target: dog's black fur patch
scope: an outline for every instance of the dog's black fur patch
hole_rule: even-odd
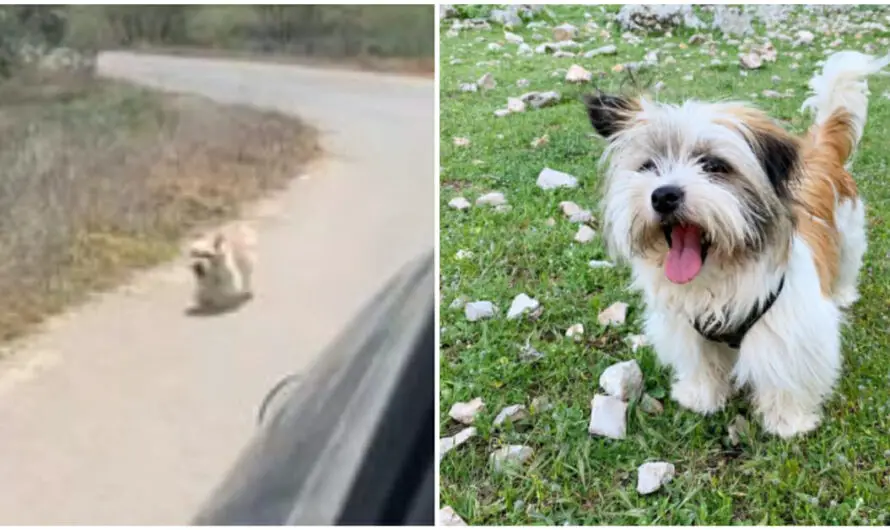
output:
[[[583,95],[582,100],[586,107],[589,119],[594,129],[604,138],[608,140],[625,127],[625,121],[630,113],[634,110],[633,102],[629,99],[621,96],[613,96],[598,92],[599,93]]]
[[[779,198],[787,201],[791,196],[791,187],[797,172],[797,168],[800,163],[799,147],[792,139],[782,138],[772,134],[759,134],[754,137],[752,148],[758,159],[761,166]]]

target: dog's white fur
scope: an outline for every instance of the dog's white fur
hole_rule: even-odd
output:
[[[255,263],[254,247],[255,243],[255,233],[245,224],[237,224],[219,230],[207,237],[195,241],[191,246],[189,252],[191,269],[196,280],[195,301],[198,307],[206,309],[221,309],[234,305],[252,295],[252,275]]]
[[[841,370],[841,312],[858,298],[857,277],[867,245],[864,206],[858,196],[842,197],[833,184],[826,187],[835,209],[823,218],[807,214],[809,226],[830,228],[830,234],[839,237],[833,284],[825,286],[828,252],[811,245],[811,234],[792,221],[790,200],[783,200],[770,180],[761,153],[754,147],[761,136],[772,134],[761,113],[741,104],[689,101],[679,106],[622,98],[623,102],[605,112],[595,105],[616,105],[600,99],[588,104],[594,126],[609,142],[602,160],[607,166],[603,204],[604,234],[614,257],[631,262],[634,288],[641,290],[646,305],[645,330],[660,360],[674,369],[672,398],[685,407],[705,415],[720,410],[738,387],[749,386],[766,431],[787,437],[807,432],[819,425],[822,403],[831,393]],[[815,111],[813,142],[825,141],[819,135],[835,134],[819,129],[831,117],[844,125],[851,153],[862,136],[868,111],[866,78],[890,63],[890,56],[878,59],[855,52],[842,52],[831,56],[810,84],[813,93],[803,107]],[[676,284],[665,278],[664,263],[668,245],[659,229],[660,218],[651,205],[652,191],[669,183],[684,188],[688,217],[706,233],[713,245],[698,275],[690,283]],[[784,287],[776,301],[747,334],[739,350],[703,338],[689,322],[703,315],[726,315],[713,325],[730,328],[744,321],[753,307],[767,299],[784,277]],[[735,173],[733,182],[717,182],[701,168],[699,153],[702,149],[732,164]],[[765,217],[774,227],[757,225]]]

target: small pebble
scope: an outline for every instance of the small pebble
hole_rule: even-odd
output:
[[[483,319],[487,319],[494,316],[495,310],[493,303],[489,301],[479,301],[475,302],[469,302],[464,306],[465,316],[469,322],[474,322]]]
[[[596,394],[591,403],[591,416],[588,430],[590,434],[602,436],[614,439],[624,439],[626,436],[626,414],[627,404],[618,397]]]
[[[449,437],[441,438],[439,444],[439,459],[441,460],[444,455],[464,443],[470,438],[476,435],[477,431],[475,427],[468,427],[454,435]]]
[[[663,404],[659,401],[653,397],[648,394],[644,394],[641,399],[639,405],[641,410],[648,414],[654,415],[661,414],[664,410]]]
[[[593,240],[596,234],[593,229],[586,225],[580,225],[574,237],[574,241],[581,243],[587,243]]]
[[[559,188],[576,188],[578,184],[577,178],[569,174],[545,167],[539,174],[537,181],[537,185],[541,188],[547,190]]]
[[[518,294],[512,302],[507,314],[507,318],[511,320],[518,318],[525,313],[535,311],[541,304],[536,300],[523,293]]]
[[[582,324],[576,323],[569,327],[565,333],[566,337],[573,338],[577,339],[582,337],[584,333],[584,328]]]
[[[471,203],[467,199],[463,197],[457,197],[449,201],[448,205],[452,208],[459,210],[465,210],[471,207]]]
[[[598,260],[592,260],[589,262],[589,266],[594,269],[607,268],[614,268],[614,264],[608,261]]]
[[[510,466],[520,465],[530,459],[534,455],[534,450],[529,447],[521,445],[509,445],[509,446],[499,449],[491,453],[490,460],[495,472],[499,472]]]
[[[476,205],[479,206],[485,205],[496,206],[502,205],[508,203],[503,193],[499,192],[490,192],[476,199]]]
[[[641,395],[643,388],[643,374],[636,360],[631,360],[610,365],[602,374],[599,379],[599,384],[607,394],[625,401],[629,401],[635,399]]]
[[[672,480],[675,474],[675,468],[673,464],[665,462],[650,462],[642,465],[638,468],[638,476],[637,491],[642,495],[653,493]]]
[[[518,404],[508,406],[501,410],[495,418],[493,424],[495,426],[499,426],[508,420],[512,423],[518,422],[528,418],[528,410],[522,405]]]
[[[458,402],[453,405],[449,411],[449,416],[456,421],[466,425],[472,424],[475,419],[476,415],[484,409],[485,405],[481,397],[477,397],[468,402]]]
[[[444,506],[439,510],[438,519],[439,526],[467,526],[464,520],[449,506]]]
[[[598,321],[602,326],[615,325],[619,325],[625,322],[628,305],[623,302],[616,302],[601,312],[598,316]]]
[[[478,86],[485,90],[491,90],[495,88],[497,84],[495,80],[493,74],[489,73],[484,74],[477,82]]]

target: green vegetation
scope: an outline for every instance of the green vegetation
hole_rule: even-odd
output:
[[[564,218],[557,205],[568,199],[594,211],[598,203],[599,159],[604,143],[593,133],[578,97],[596,87],[609,91],[631,91],[628,75],[612,71],[615,64],[642,61],[648,50],[660,49],[660,64],[636,78],[646,84],[665,83],[659,99],[677,103],[689,98],[752,100],[796,132],[805,131],[811,120],[798,112],[825,45],[839,38],[838,50],[874,46],[884,54],[888,35],[878,30],[823,34],[817,27],[822,17],[801,12],[776,30],[791,35],[804,28],[816,34],[814,45],[798,47],[774,37],[779,59],[743,76],[738,65],[738,45],[729,45],[717,31],[713,58],[689,42],[693,30],[645,36],[641,45],[628,44],[600,6],[548,6],[544,27],[514,29],[533,47],[551,38],[552,27],[567,22],[578,26],[582,52],[615,43],[618,54],[589,57],[518,56],[516,44],[507,44],[502,29],[461,31],[455,38],[446,35],[452,21],[441,24],[441,434],[448,437],[463,428],[447,417],[451,405],[481,396],[487,405],[475,422],[479,434],[442,458],[440,504],[452,506],[469,524],[679,525],[683,524],[858,525],[887,523],[890,515],[890,410],[887,336],[890,295],[890,193],[886,146],[890,131],[890,80],[872,78],[869,122],[852,168],[868,206],[870,246],[862,272],[861,299],[851,311],[845,334],[843,378],[826,408],[823,426],[807,437],[786,442],[762,432],[745,396],[736,397],[722,413],[707,418],[684,410],[668,399],[670,376],[648,347],[632,352],[626,336],[640,332],[641,299],[627,292],[628,269],[590,269],[588,261],[608,259],[599,237],[587,245],[572,242],[577,225]],[[647,415],[635,404],[628,409],[628,438],[617,442],[587,434],[591,400],[605,367],[632,357],[640,361],[647,392],[665,402],[662,415]],[[635,491],[637,466],[654,459],[674,462],[678,476],[658,493],[643,497]],[[524,92],[558,90],[563,97],[558,105],[497,118],[493,112]],[[496,475],[489,466],[488,454],[508,444],[524,444],[536,452],[522,467]],[[534,411],[528,421],[492,428],[492,419],[506,405],[531,403],[537,397],[547,398],[554,408]],[[501,310],[492,320],[467,322],[462,310],[449,307],[457,297],[493,301]],[[507,211],[475,206],[464,212],[446,206],[456,196],[474,199],[490,191],[502,191],[513,208]],[[522,291],[542,302],[543,312],[537,319],[506,320],[505,313],[512,299]],[[534,184],[544,166],[579,176],[580,187],[546,192]],[[626,325],[607,328],[598,325],[596,315],[617,300],[630,303]],[[728,439],[727,426],[738,413],[751,420],[752,432],[735,447]],[[572,63],[594,72],[593,84],[571,86],[562,80]],[[475,81],[490,71],[498,83],[494,89],[463,93],[459,85]],[[565,330],[577,322],[585,326],[583,341],[566,339]],[[884,25],[885,10],[865,5],[860,9]],[[544,354],[533,363],[520,353],[527,344]],[[763,97],[764,89],[783,93],[791,88],[788,98]],[[755,39],[760,43],[767,30],[757,25]],[[546,135],[549,142],[533,148],[532,141]],[[454,137],[468,138],[469,146],[455,145]],[[468,12],[478,17],[485,9],[473,6]],[[488,49],[493,41],[504,45],[500,50]]]

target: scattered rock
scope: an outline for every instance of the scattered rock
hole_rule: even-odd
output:
[[[648,394],[644,394],[641,399],[639,405],[641,410],[648,414],[654,415],[661,414],[664,409],[662,403]]]
[[[456,252],[455,257],[458,261],[459,260],[469,259],[473,257],[473,253],[470,251],[462,249],[460,249]]]
[[[526,103],[522,99],[518,98],[513,98],[511,97],[507,99],[507,111],[514,113],[518,113],[525,112],[526,108]]]
[[[542,359],[546,356],[530,345],[530,343],[526,343],[526,344],[520,351],[519,355],[520,361],[527,363],[532,363]]]
[[[565,336],[571,338],[576,338],[576,340],[582,337],[584,333],[584,326],[580,323],[576,323],[569,327],[566,331]]]
[[[577,28],[570,24],[566,23],[556,27],[553,30],[553,36],[554,40],[559,41],[567,41],[571,40],[575,38],[577,34]]]
[[[636,335],[632,335],[627,338],[630,343],[633,352],[636,352],[639,348],[644,347],[649,345],[648,340],[646,336],[641,334]]]
[[[537,414],[545,412],[551,410],[554,406],[550,403],[549,399],[543,396],[539,396],[532,399],[531,404],[531,411],[533,414]]]
[[[449,306],[450,309],[463,309],[470,300],[465,296],[462,295],[455,298]]]
[[[578,205],[571,201],[561,201],[559,206],[565,216],[569,218],[573,222],[586,222],[590,220],[591,216],[591,212],[583,209]]]
[[[541,305],[538,301],[530,297],[523,292],[515,297],[508,311],[507,318],[512,320],[518,318],[527,312],[531,312],[537,309]]]
[[[454,137],[453,140],[454,145],[460,147],[468,147],[471,143],[469,139],[464,137]]]
[[[496,206],[502,205],[508,203],[503,193],[499,192],[491,192],[476,198],[476,206],[481,206],[485,205]]]
[[[469,302],[464,306],[465,316],[469,322],[474,322],[483,319],[487,319],[493,317],[495,313],[495,308],[492,302],[488,301],[478,301],[476,302]]]
[[[523,43],[518,46],[517,51],[517,55],[522,56],[526,56],[533,55],[534,51],[531,46],[525,43]]]
[[[514,33],[505,30],[504,35],[506,41],[513,44],[520,44],[524,43],[523,37]]]
[[[608,437],[614,439],[624,439],[626,436],[626,414],[627,404],[623,401],[615,397],[611,396],[596,394],[591,403],[591,416],[588,430],[590,434]]]
[[[494,43],[489,43],[487,46],[487,50],[490,51],[501,51],[503,47],[501,44],[492,42]]]
[[[728,434],[732,445],[737,446],[741,441],[741,436],[747,436],[750,431],[750,424],[743,416],[737,415],[728,427]]]
[[[659,59],[657,50],[648,51],[643,60],[646,63],[650,65],[656,65]]]
[[[574,237],[574,240],[579,243],[587,243],[593,240],[596,234],[593,229],[586,225],[582,224],[578,229]]]
[[[726,35],[731,35],[740,36],[749,34],[754,32],[752,24],[751,14],[743,12],[737,8],[719,5],[714,7],[714,17],[712,25]]]
[[[582,57],[589,58],[601,55],[612,55],[617,54],[617,47],[611,44],[609,45],[603,46],[589,51],[584,53]]]
[[[812,32],[805,30],[798,31],[796,36],[797,38],[794,44],[795,46],[806,45],[811,45],[815,37],[815,36]]]
[[[449,207],[459,210],[465,210],[471,207],[471,203],[467,199],[463,197],[457,197],[448,202]]]
[[[641,395],[643,388],[643,374],[635,359],[610,365],[602,374],[599,379],[599,384],[607,394],[625,401],[629,401],[635,399]]]
[[[518,6],[510,5],[505,9],[493,9],[489,16],[489,21],[509,27],[518,27],[522,26],[522,20],[518,13],[519,11]]]
[[[438,513],[438,526],[467,526],[464,520],[449,506],[443,506]]]
[[[561,188],[575,188],[578,186],[578,182],[576,178],[569,174],[545,167],[540,173],[537,180],[537,185],[541,188],[547,190]]]
[[[477,92],[478,90],[478,86],[474,83],[464,83],[460,84],[459,89],[462,92]]]
[[[592,80],[592,73],[579,65],[573,64],[568,70],[565,77],[566,82],[574,83],[589,82]]]
[[[553,54],[554,59],[555,58],[566,58],[575,57],[575,53],[563,50],[559,50]]]
[[[675,468],[673,464],[665,462],[650,462],[642,465],[638,468],[638,476],[637,491],[642,495],[653,493],[672,480],[675,474]]]
[[[453,436],[442,438],[440,439],[439,448],[439,459],[441,460],[444,455],[464,443],[470,438],[476,435],[477,431],[475,427],[469,427],[462,430]]]
[[[531,92],[521,95],[520,99],[529,104],[535,108],[542,108],[558,102],[561,97],[559,93],[554,91],[550,91],[548,92]]]
[[[530,459],[534,453],[533,449],[529,447],[521,445],[509,445],[509,446],[499,449],[491,453],[490,460],[495,472],[503,471],[506,467],[520,465]]]
[[[525,419],[528,418],[528,410],[522,405],[519,404],[515,405],[511,405],[506,407],[500,411],[494,420],[493,425],[498,426],[502,425],[505,421],[510,420],[511,423],[516,423]]]
[[[755,69],[759,69],[762,65],[763,61],[760,55],[752,52],[751,53],[745,54],[740,57],[740,65],[745,68],[751,70]]]
[[[761,92],[762,96],[767,98],[774,99],[780,99],[784,97],[782,94],[774,90],[766,89]]]
[[[505,117],[511,114],[511,111],[508,109],[498,109],[494,111],[494,115],[497,117]]]
[[[651,5],[625,4],[620,9],[616,19],[623,29],[659,32],[673,28],[684,27],[696,29],[705,25],[693,12],[691,5],[674,4],[670,5]]]
[[[623,302],[616,302],[598,314],[598,320],[599,324],[604,326],[613,325],[620,325],[625,322],[628,305]]]
[[[589,262],[589,266],[594,269],[607,268],[614,268],[614,264],[608,261],[600,260],[592,260]]]
[[[466,425],[472,424],[476,416],[486,406],[480,397],[477,397],[468,402],[458,402],[453,405],[449,411],[449,416],[456,421]]]
[[[516,83],[517,87],[523,88],[529,86],[530,82],[526,79],[519,79]]]
[[[484,74],[477,82],[480,87],[485,90],[491,90],[495,88],[497,84],[495,80],[493,74],[489,73]]]

